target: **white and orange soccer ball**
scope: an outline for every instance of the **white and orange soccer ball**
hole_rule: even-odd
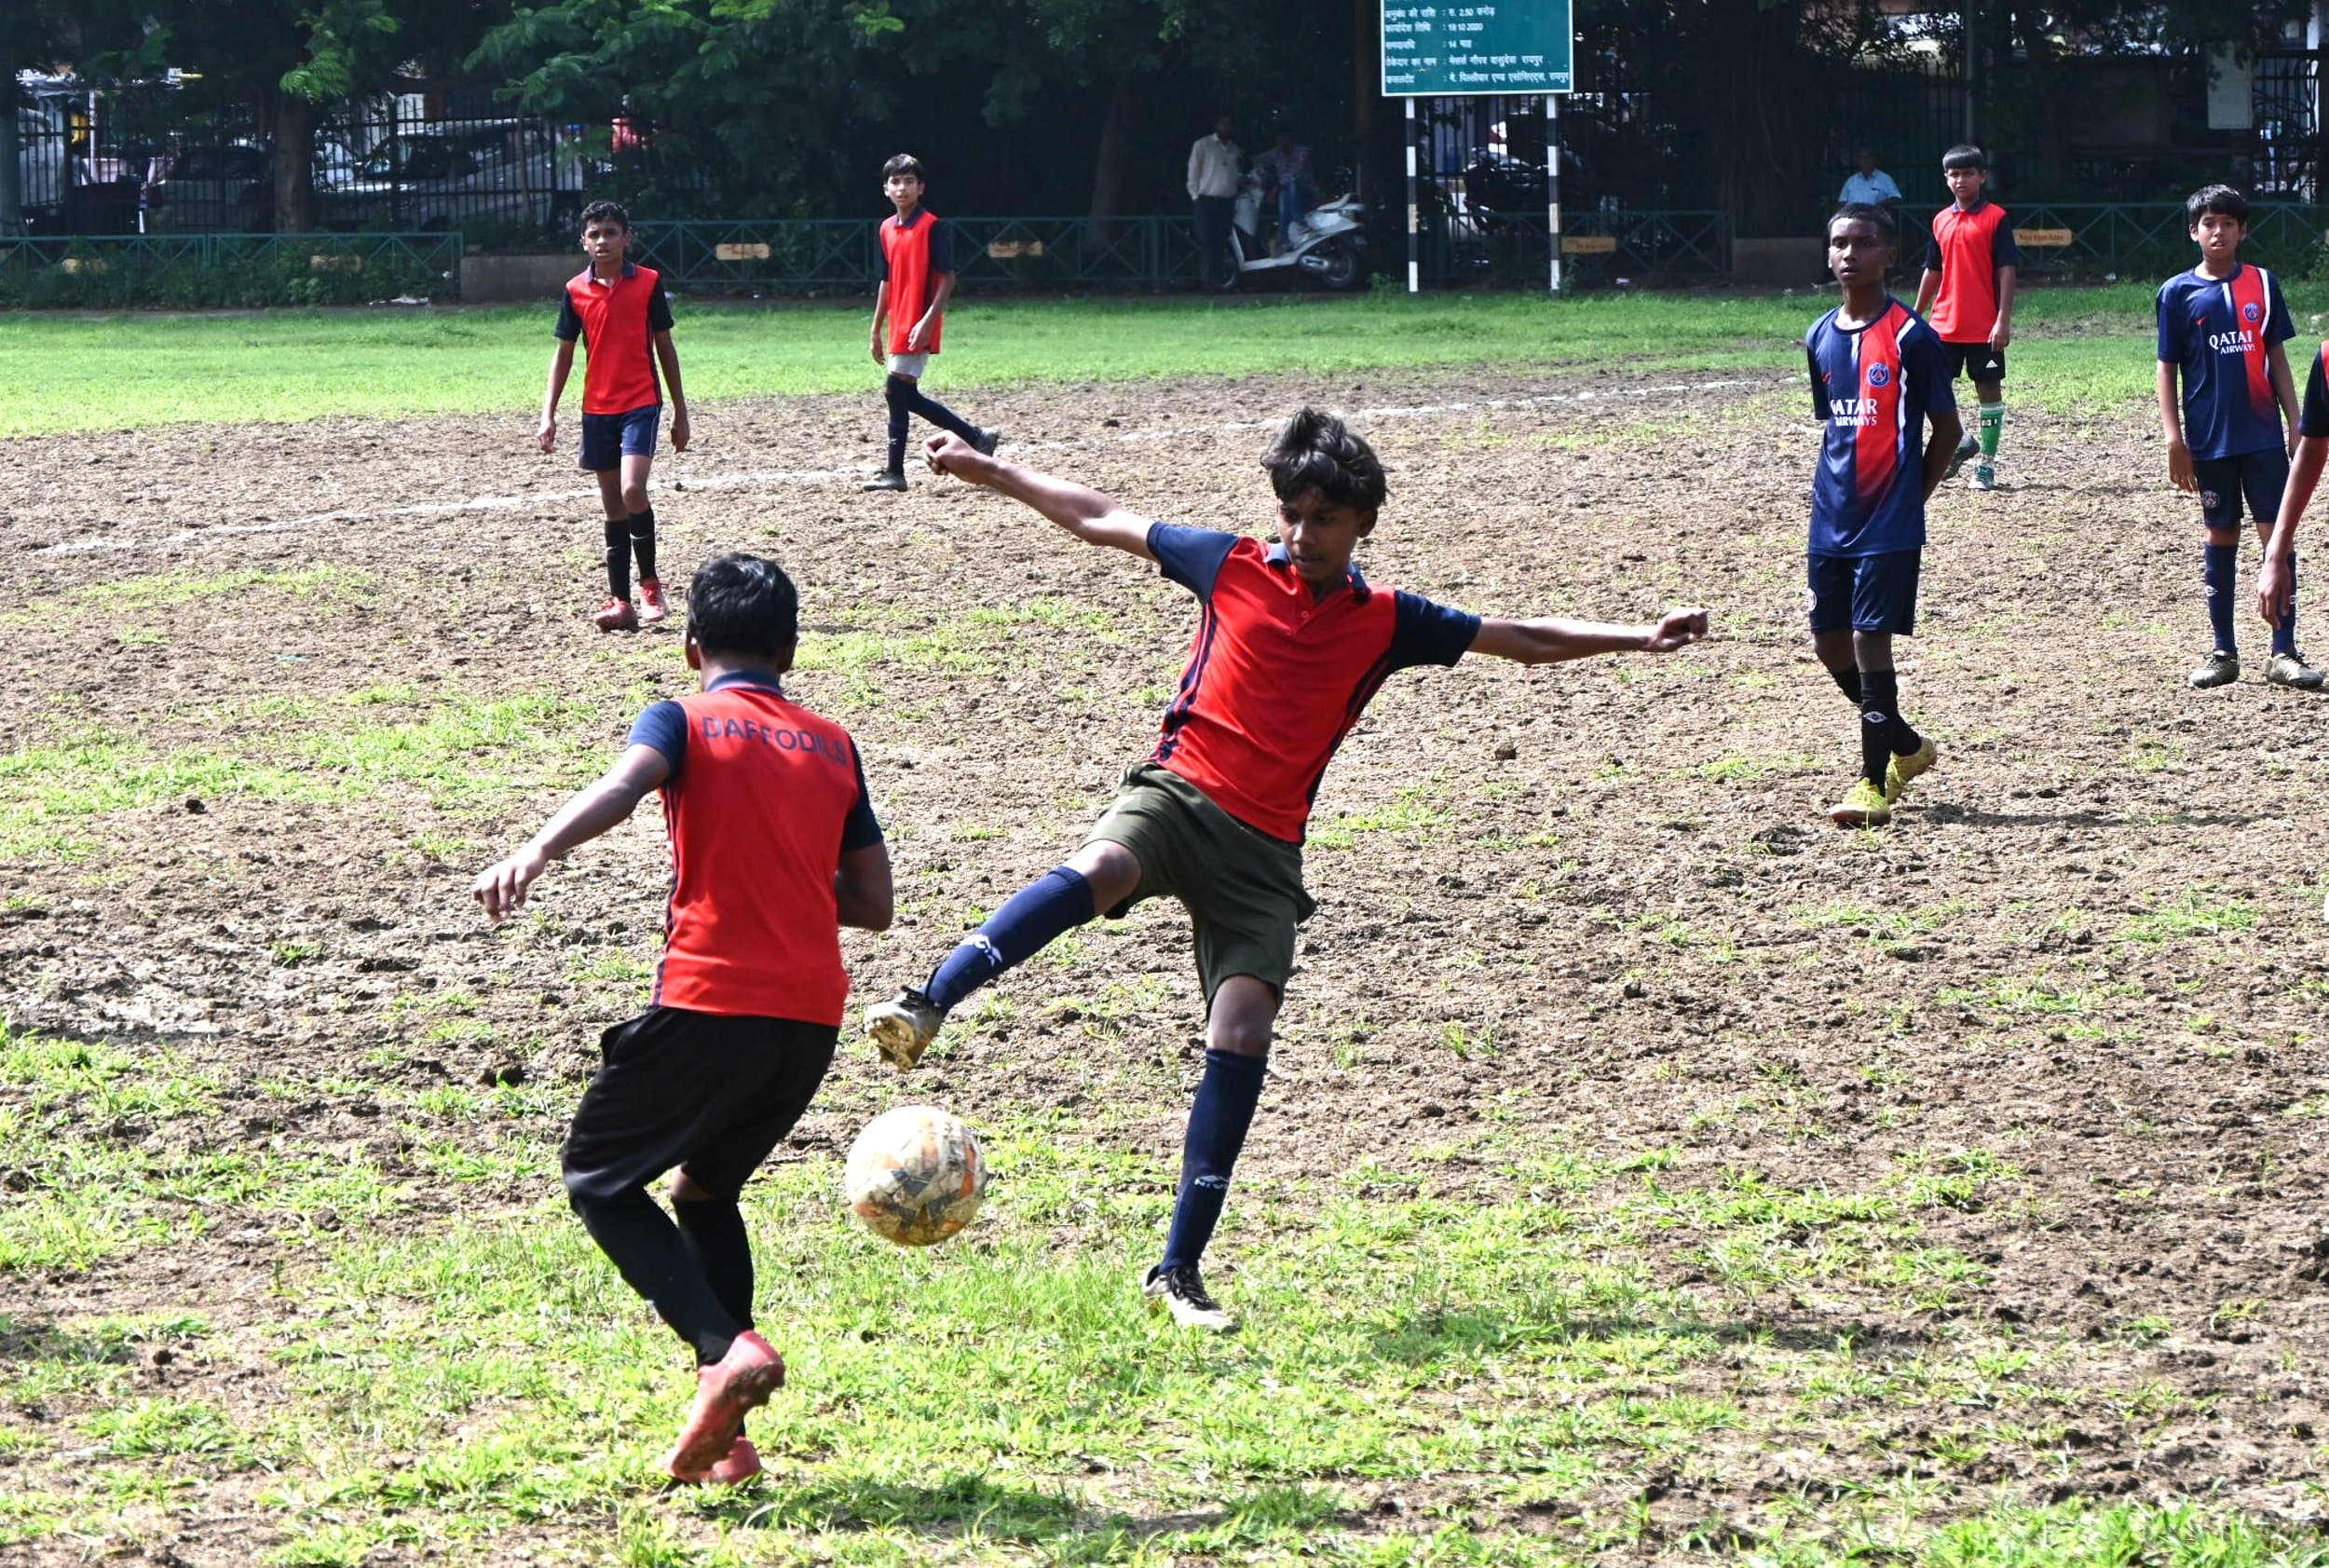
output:
[[[852,1215],[877,1234],[900,1246],[925,1247],[953,1236],[972,1220],[983,1202],[988,1173],[984,1154],[974,1133],[960,1119],[937,1107],[916,1105],[892,1109],[871,1121],[851,1143],[844,1169],[844,1194]]]

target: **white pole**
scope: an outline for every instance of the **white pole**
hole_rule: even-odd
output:
[[[1547,93],[1545,98],[1545,111],[1547,171],[1549,248],[1549,292],[1557,298],[1560,293],[1562,279],[1562,225],[1559,195],[1559,94]]]
[[[1418,185],[1415,97],[1405,97],[1408,254],[1408,292],[1412,295],[1420,293]]]

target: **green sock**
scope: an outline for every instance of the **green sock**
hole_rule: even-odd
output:
[[[2005,415],[2003,402],[1992,403],[1985,402],[1979,405],[1978,426],[1980,451],[1984,463],[1994,460],[1997,451]]]

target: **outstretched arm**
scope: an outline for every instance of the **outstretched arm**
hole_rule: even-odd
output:
[[[481,874],[471,891],[495,924],[523,907],[529,887],[552,861],[626,820],[644,796],[661,786],[671,775],[671,760],[654,746],[634,743],[628,747],[612,768],[597,782],[573,796],[520,851]]]
[[[1708,634],[1708,612],[1700,608],[1671,608],[1655,625],[1617,625],[1548,617],[1526,620],[1484,619],[1467,651],[1508,659],[1527,664],[1559,662],[1621,651],[1669,652],[1704,639]]]
[[[933,470],[995,491],[1025,504],[1085,542],[1111,547],[1148,560],[1155,560],[1147,544],[1151,520],[1124,510],[1114,498],[1099,491],[985,455],[955,434],[944,431],[928,439],[923,445],[924,459]]]

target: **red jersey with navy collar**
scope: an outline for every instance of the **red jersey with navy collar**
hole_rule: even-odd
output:
[[[1969,210],[1954,205],[1937,214],[1932,223],[1924,269],[1941,274],[1929,323],[1944,342],[1955,344],[1985,343],[1995,325],[1999,304],[1996,270],[2019,265],[2018,246],[2005,210],[1985,199]]]
[[[554,334],[561,340],[583,342],[586,357],[582,412],[587,415],[620,414],[661,403],[660,381],[652,350],[652,334],[670,331],[674,323],[668,298],[656,270],[626,262],[612,283],[601,283],[589,266],[566,284]]]
[[[853,742],[842,727],[787,700],[773,678],[736,674],[703,691],[653,705],[634,723],[629,743],[653,746],[671,761],[673,771],[661,788],[674,866],[662,961],[656,975],[653,1004],[714,1014],[776,1017],[820,1025],[840,1024],[850,983],[841,960],[834,881],[841,854],[882,841]]]
[[[906,354],[910,329],[928,310],[940,277],[954,272],[951,230],[925,208],[919,208],[907,219],[893,215],[879,225],[878,275],[888,287],[889,354]],[[938,353],[943,319],[942,315],[932,320],[931,329],[920,348],[912,352]]]
[[[1352,567],[1346,583],[1321,598],[1295,571],[1282,546],[1266,547],[1251,537],[1156,523],[1146,539],[1164,576],[1194,592],[1204,609],[1177,696],[1167,711],[1151,760],[1187,780],[1238,821],[1281,841],[1301,842],[1318,785],[1334,753],[1384,680],[1396,670],[1421,664],[1453,665],[1477,637],[1480,618],[1410,593],[1374,589]]]

